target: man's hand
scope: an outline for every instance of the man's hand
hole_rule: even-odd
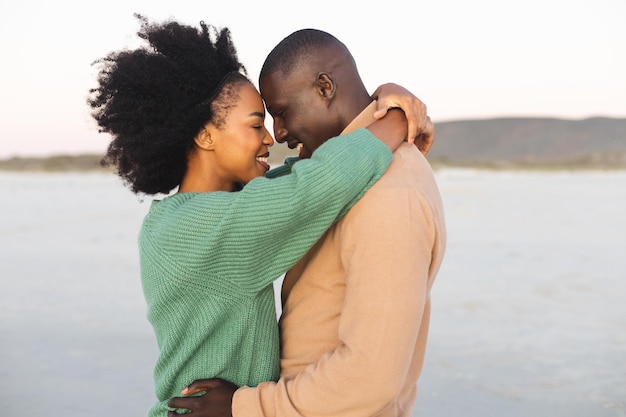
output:
[[[408,121],[408,143],[415,143],[423,154],[427,154],[434,141],[434,126],[427,113],[427,106],[409,91],[399,85],[391,83],[387,83],[378,87],[371,97],[378,101],[376,112],[374,114],[375,119],[384,117],[390,108],[399,108],[403,110]]]
[[[232,398],[238,387],[230,382],[217,378],[197,380],[181,391],[183,395],[191,395],[203,392],[206,393],[199,396],[177,397],[171,398],[168,402],[168,406],[172,408],[181,408],[190,410],[194,417],[232,417]],[[179,415],[172,411],[168,411],[168,417],[173,417]]]

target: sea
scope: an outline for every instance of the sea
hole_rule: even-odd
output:
[[[433,307],[429,343],[412,416],[545,417],[626,417],[626,171],[499,171],[443,168],[435,171],[445,207],[448,232],[448,250],[432,291]],[[0,177],[0,416],[54,416],[75,417],[144,416],[154,400],[152,370],[157,354],[156,342],[146,317],[146,309],[140,285],[136,236],[150,202],[133,194],[111,173],[4,173]]]

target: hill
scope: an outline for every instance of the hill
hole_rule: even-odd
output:
[[[24,171],[53,172],[76,171],[112,171],[111,167],[102,167],[100,163],[103,155],[97,154],[84,154],[82,155],[56,155],[48,157],[16,157],[0,160],[0,171]],[[274,165],[281,164],[287,156],[295,155],[295,151],[289,149],[285,146],[279,145],[275,145],[270,149],[272,158],[268,161]]]
[[[501,118],[440,122],[435,124],[435,143],[427,157],[434,166],[478,166],[488,168],[532,168],[549,169],[553,168],[626,169],[626,119],[596,117],[579,120],[549,118]],[[23,171],[64,171],[107,170],[100,166],[101,155],[57,155],[46,158],[13,158],[0,160],[0,170]],[[281,164],[285,157],[295,153],[283,145],[277,144],[271,148],[270,164]]]
[[[85,171],[108,170],[108,168],[104,168],[100,165],[101,155],[91,154],[83,155],[58,155],[47,157],[16,157],[0,160],[0,170],[5,171],[41,171],[45,172],[70,171]]]
[[[515,166],[555,167],[626,168],[626,119],[597,117],[580,120],[570,120],[551,118],[502,118],[478,120],[464,120],[436,123],[435,128],[435,143],[428,155],[428,159],[436,163],[451,165],[477,165],[498,167]]]

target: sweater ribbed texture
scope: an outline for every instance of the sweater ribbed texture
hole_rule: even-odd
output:
[[[155,388],[158,401],[149,412],[150,416],[167,416],[167,399],[179,395],[182,388],[198,378],[220,377],[239,385],[255,386],[264,381],[277,380],[279,373],[279,340],[272,282],[296,263],[330,226],[344,214],[385,171],[393,156],[389,149],[364,128],[347,135],[329,140],[314,153],[312,158],[282,167],[273,173],[277,178],[256,178],[238,192],[180,193],[153,202],[141,228],[139,240],[142,285],[148,308],[148,318],[154,329],[159,349],[159,355],[154,371]]]

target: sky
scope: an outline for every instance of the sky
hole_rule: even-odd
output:
[[[0,74],[0,158],[105,152],[110,136],[98,133],[86,103],[89,89],[95,86],[97,70],[91,63],[111,51],[138,45],[136,34],[139,26],[132,13],[138,12],[155,21],[171,18],[195,26],[201,21],[230,29],[241,60],[256,86],[259,71],[265,57],[275,44],[293,31],[306,27],[327,30],[346,44],[354,56],[365,84],[372,92],[381,83],[394,82],[407,88],[427,104],[430,117],[435,122],[500,117],[552,117],[575,119],[599,116],[625,118],[626,111],[626,0],[509,0],[455,0],[359,2],[360,8],[349,7],[355,3],[340,0],[290,1],[212,1],[112,0],[99,2],[3,0],[0,6],[0,43],[2,58]]]

